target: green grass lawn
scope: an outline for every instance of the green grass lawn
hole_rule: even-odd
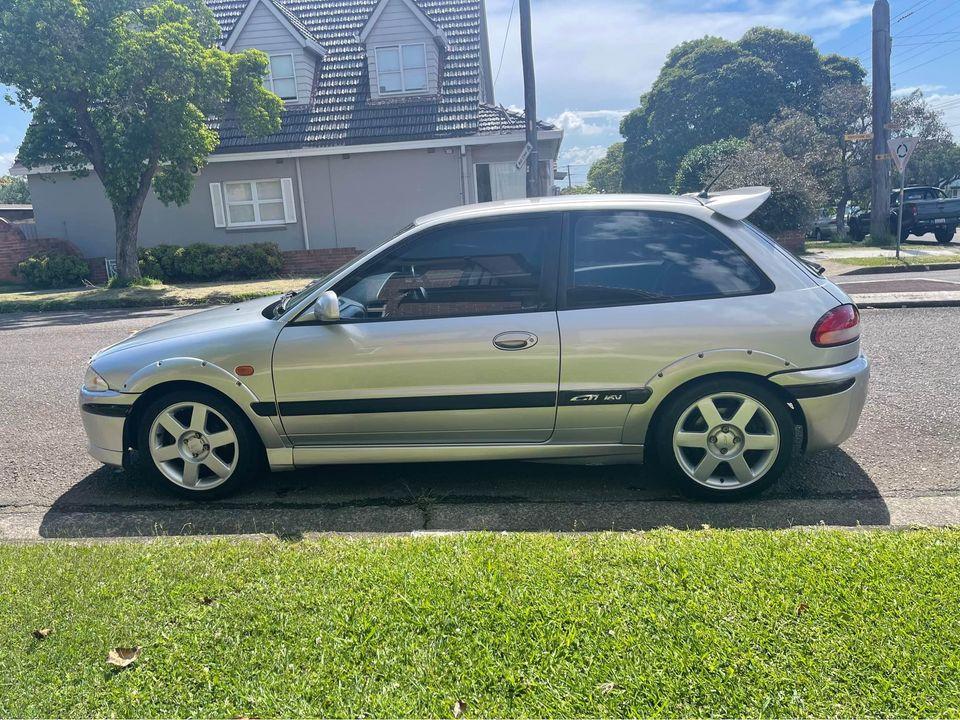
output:
[[[902,255],[899,261],[894,257],[877,256],[867,257],[831,258],[831,262],[847,265],[870,267],[903,266],[918,266],[951,263],[960,263],[960,254],[951,254],[947,255],[908,256]]]
[[[181,306],[231,303],[300,289],[308,283],[309,279],[297,278],[267,280],[167,285],[134,286],[125,288],[108,288],[96,287],[67,289],[33,290],[8,286],[0,288],[0,312],[96,309],[124,307]]]
[[[295,543],[170,541],[136,544],[0,546],[0,716],[452,716],[455,701],[466,703],[465,716],[960,716],[960,530],[907,532],[761,531],[658,532],[572,536],[475,534],[442,537],[326,538]],[[139,661],[128,669],[112,672],[104,660],[114,646],[143,646]],[[49,637],[37,641],[31,632],[52,627]]]

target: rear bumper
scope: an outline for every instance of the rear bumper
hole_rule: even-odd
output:
[[[81,420],[88,439],[88,453],[96,459],[106,464],[119,466],[123,464],[124,449],[124,427],[125,421],[138,395],[121,393],[115,391],[93,392],[81,389],[79,400]]]
[[[806,452],[813,452],[838,445],[850,437],[856,429],[866,399],[870,370],[869,361],[862,355],[852,361],[833,367],[784,373],[771,376],[770,380],[780,385],[795,398],[803,413],[806,424]]]

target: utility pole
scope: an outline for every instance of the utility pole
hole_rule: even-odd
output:
[[[571,166],[569,163],[567,166],[567,170],[568,188],[573,188],[572,183]]]
[[[526,141],[532,148],[526,160],[526,185],[527,197],[539,197],[543,195],[540,176],[536,100],[535,77],[533,55],[530,0],[519,0],[522,63],[525,101]]]
[[[888,0],[875,0],[872,13],[872,115],[873,135],[872,196],[870,233],[874,242],[890,234],[889,221],[891,184],[889,166],[889,152],[888,145],[891,108],[890,59],[891,55],[890,10]]]

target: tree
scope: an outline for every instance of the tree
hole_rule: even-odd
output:
[[[22,177],[0,176],[0,204],[26,204],[31,203],[29,189],[26,180]]]
[[[641,97],[640,106],[625,117],[621,124],[621,133],[625,136],[623,186],[628,191],[666,192],[674,182],[680,162],[693,148],[732,138],[746,138],[752,126],[770,121],[784,108],[815,114],[822,91],[831,85],[861,81],[864,72],[857,61],[836,56],[821,56],[810,38],[781,30],[754,27],[735,43],[711,36],[683,43],[672,50],[651,89]]]
[[[594,162],[588,173],[589,185],[594,188],[594,192],[607,193],[619,193],[622,189],[623,155],[623,142],[612,144],[608,149],[605,156]]]
[[[738,139],[727,139],[704,145],[699,146],[691,150],[685,155],[678,168],[671,191],[677,194],[693,192],[702,190],[727,162],[743,148],[745,142]]]
[[[899,135],[917,137],[920,141],[908,164],[905,182],[910,185],[925,185],[943,187],[960,178],[960,147],[954,142],[952,134],[944,122],[942,113],[932,109],[927,103],[921,91],[917,90],[909,95],[895,100],[892,107],[892,118]],[[898,187],[899,177],[897,173],[894,186]]]
[[[218,145],[218,133],[207,123],[210,117],[234,118],[247,135],[259,136],[278,131],[283,102],[261,85],[268,63],[266,55],[254,50],[232,55],[216,48],[221,29],[202,0],[5,0],[0,13],[0,83],[15,87],[15,98],[7,98],[34,114],[20,150],[19,161],[28,167],[46,166],[81,177],[92,169],[103,185],[115,217],[118,276],[122,282],[138,278],[137,235],[142,206],[151,188],[163,203],[185,204],[193,187],[193,173]]]

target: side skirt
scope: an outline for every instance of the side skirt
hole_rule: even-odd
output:
[[[292,451],[292,464],[297,467],[328,464],[479,461],[488,460],[559,460],[619,458],[623,461],[638,461],[642,459],[643,445],[603,444],[544,444],[395,446],[301,447],[286,449]],[[271,467],[278,470],[290,468],[281,459],[270,457]]]

